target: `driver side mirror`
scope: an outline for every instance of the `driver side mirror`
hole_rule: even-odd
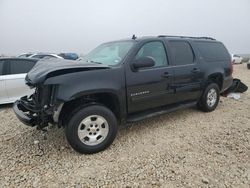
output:
[[[142,57],[138,59],[134,60],[134,63],[133,61],[132,65],[135,70],[140,68],[153,67],[155,64],[155,62],[153,58],[148,56],[146,57]]]

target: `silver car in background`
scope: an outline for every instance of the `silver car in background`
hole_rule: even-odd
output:
[[[37,59],[25,58],[0,58],[0,104],[3,104],[12,103],[21,97],[21,96],[28,95],[32,94],[32,90],[25,84],[25,77],[27,73],[35,65],[38,60]]]
[[[62,59],[64,58],[56,54],[50,53],[36,53],[38,54],[34,54],[28,57],[31,58],[41,59],[48,58],[57,58]]]

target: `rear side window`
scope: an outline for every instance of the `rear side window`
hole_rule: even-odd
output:
[[[230,61],[230,56],[227,50],[222,43],[216,42],[195,42],[199,51],[204,59],[207,61],[213,62],[218,61]]]
[[[0,75],[3,75],[3,69],[4,61],[0,61]]]
[[[9,61],[10,65],[10,74],[20,74],[29,72],[31,68],[35,65],[35,62],[31,61],[19,60],[11,60]]]
[[[174,65],[180,65],[193,64],[194,62],[194,54],[192,49],[189,43],[184,41],[171,41],[169,42],[170,46],[170,51],[172,59]]]

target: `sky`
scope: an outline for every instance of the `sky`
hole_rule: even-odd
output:
[[[139,37],[141,36],[174,35],[197,36],[209,36],[223,42],[231,53],[250,53],[250,0],[0,0],[0,54],[10,54],[14,55],[26,52],[74,52],[85,54],[98,45],[104,42],[126,38],[130,38],[134,34]]]

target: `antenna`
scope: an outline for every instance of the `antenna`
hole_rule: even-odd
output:
[[[134,41],[137,37],[136,38],[135,34],[133,34],[132,38]]]

